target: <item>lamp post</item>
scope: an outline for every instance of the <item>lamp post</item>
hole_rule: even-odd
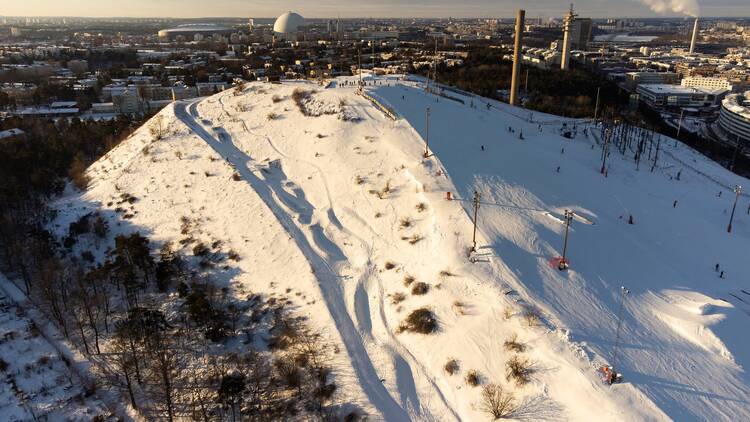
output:
[[[620,335],[622,323],[622,314],[624,305],[624,301],[627,294],[629,294],[629,290],[625,287],[621,285],[621,299],[617,319],[617,326],[615,342],[613,353],[612,368],[611,372],[610,385],[614,382],[617,376],[616,367],[617,362],[616,361],[618,353],[620,339]]]
[[[596,102],[595,109],[594,117],[594,121],[596,121],[598,116],[599,102],[600,91],[600,87],[598,87],[597,90]]]
[[[740,195],[742,191],[742,187],[738,185],[736,185],[733,190],[736,195],[735,198],[732,211],[731,214],[729,223],[727,229],[728,233],[731,233],[732,229],[733,218],[735,213],[736,207],[738,201],[739,195]]]
[[[472,247],[471,251],[476,253],[476,239],[477,223],[478,211],[480,204],[480,200],[481,196],[479,192],[475,191],[473,199],[474,211],[473,226],[474,224],[473,231]]]
[[[680,114],[678,125],[678,127],[675,140],[675,145],[673,146],[677,147],[678,143],[679,136],[680,136],[682,120],[683,120],[684,109],[681,109]]]
[[[430,107],[427,107],[425,116],[426,120],[426,128],[425,145],[425,149],[424,156],[425,158],[429,157],[429,123],[430,111],[431,113]]]
[[[565,229],[564,245],[562,257],[558,265],[558,270],[563,271],[568,268],[568,263],[566,258],[568,239],[569,232],[569,228],[573,218],[573,212],[565,209],[564,215],[566,228]]]
[[[605,132],[604,146],[602,152],[602,164],[600,172],[601,174],[605,174],[606,170],[606,163],[607,157],[609,153],[609,143],[613,132],[611,128],[607,128]]]

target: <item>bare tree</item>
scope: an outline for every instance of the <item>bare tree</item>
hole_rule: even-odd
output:
[[[167,127],[161,114],[160,114],[151,119],[149,127],[149,131],[152,136],[152,141],[157,141],[162,139],[166,136],[167,132]]]
[[[494,384],[488,384],[483,388],[481,398],[480,409],[485,412],[491,414],[494,419],[499,419],[509,417],[516,409],[515,399],[511,393],[505,391],[500,385]]]

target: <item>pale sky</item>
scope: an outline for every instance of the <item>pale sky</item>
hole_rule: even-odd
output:
[[[121,0],[0,0],[0,16],[81,16],[104,17],[114,16],[131,17],[275,17],[289,10],[293,10],[308,18],[338,17],[512,17],[516,8],[526,8],[528,17],[543,17],[560,16],[568,9],[570,0],[344,0]],[[680,14],[672,11],[675,4],[684,9],[697,9],[696,3],[700,3],[700,16],[750,16],[750,0],[574,0],[576,11],[583,17],[636,17],[679,16]],[[643,3],[651,4],[662,13],[655,12]]]

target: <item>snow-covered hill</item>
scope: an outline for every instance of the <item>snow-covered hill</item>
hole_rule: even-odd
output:
[[[169,134],[156,141],[146,126],[90,168],[93,186],[84,195],[70,195],[57,203],[60,236],[79,217],[95,209],[119,223],[114,232],[141,231],[158,243],[190,244],[189,236],[235,253],[237,264],[217,276],[238,296],[258,292],[291,300],[294,312],[304,316],[340,349],[334,360],[341,397],[360,406],[375,420],[485,420],[481,399],[482,385],[497,383],[516,396],[515,419],[628,420],[741,420],[750,418],[750,379],[743,369],[750,364],[750,343],[744,338],[750,310],[750,283],[741,261],[750,237],[746,198],[742,198],[731,236],[725,232],[734,195],[726,188],[743,181],[696,154],[666,141],[657,169],[636,171],[631,159],[612,153],[608,178],[599,174],[601,153],[592,128],[571,140],[559,136],[560,117],[534,115],[496,103],[451,92],[452,100],[425,93],[419,83],[383,78],[365,89],[378,103],[359,95],[351,82],[340,78],[325,88],[310,83],[250,84],[243,92],[227,91],[203,100],[176,103],[159,114]],[[619,365],[626,382],[609,387],[601,382],[597,367],[611,362],[621,284],[631,289],[624,306]],[[424,307],[436,317],[437,331],[426,335],[400,329],[409,313]],[[562,216],[567,208],[582,216],[571,226],[568,272],[559,272],[553,263],[562,250]],[[468,200],[476,189],[481,194],[475,263],[467,258],[472,239],[471,201],[446,200],[446,192]],[[516,356],[530,363],[531,381],[521,386],[507,377],[507,362]],[[429,138],[432,155],[424,159],[425,107],[431,107]],[[516,336],[523,352],[510,350],[505,343]],[[475,370],[481,385],[474,387],[465,378]],[[451,359],[458,365],[452,375],[444,369]],[[726,273],[722,280],[713,269],[717,262]]]

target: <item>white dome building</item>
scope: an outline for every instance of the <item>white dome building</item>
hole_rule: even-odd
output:
[[[274,24],[274,31],[275,35],[281,38],[293,40],[301,27],[305,25],[305,19],[299,14],[290,11],[278,17]]]

